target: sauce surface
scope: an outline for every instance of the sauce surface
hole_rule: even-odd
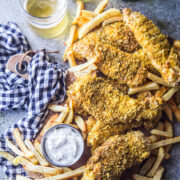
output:
[[[45,145],[45,150],[48,157],[48,158],[56,164],[61,165],[66,165],[70,164],[70,165],[77,161],[80,157],[82,153],[84,147],[83,146],[83,141],[81,135],[78,133],[72,128],[70,128],[65,126],[63,127],[59,127],[51,131],[46,138]]]

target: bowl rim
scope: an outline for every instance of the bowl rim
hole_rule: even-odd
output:
[[[66,124],[58,124],[54,126],[53,127],[49,128],[43,136],[41,142],[41,147],[42,153],[45,159],[52,165],[58,167],[68,167],[73,165],[77,162],[79,161],[79,160],[82,156],[84,152],[84,141],[82,136],[80,132],[74,127],[70,125]],[[58,164],[52,161],[48,156],[45,149],[45,142],[48,135],[52,130],[57,128],[60,127],[66,127],[70,128],[74,130],[80,135],[82,141],[81,145],[82,143],[82,151],[79,155],[79,158],[75,159],[77,160],[72,162],[72,163],[64,165],[60,164]]]

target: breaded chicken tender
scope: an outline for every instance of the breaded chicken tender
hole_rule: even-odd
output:
[[[126,27],[124,22],[120,21],[108,25],[104,27],[99,28],[93,32],[92,32],[88,34],[83,38],[77,42],[73,44],[71,48],[70,48],[74,53],[75,58],[79,60],[83,60],[84,58],[89,59],[90,59],[96,55],[96,50],[94,49],[98,43],[110,45],[113,47],[123,51],[131,53],[141,48],[139,44],[137,42],[133,34],[127,25]]]
[[[180,81],[179,77],[180,75],[180,64],[177,53],[176,53],[174,49],[170,44],[167,39],[167,36],[163,35],[155,24],[146,17],[141,14],[142,13],[136,12],[132,12],[129,8],[128,10],[127,8],[123,10],[123,14],[124,20],[126,24],[131,30],[134,34],[136,39],[143,49],[144,53],[146,53],[150,59],[151,63],[161,74],[165,81],[173,85]]]
[[[87,130],[88,135],[87,138],[87,142],[88,146],[91,146],[91,151],[93,152],[96,148],[102,144],[110,137],[116,135],[120,135],[126,133],[126,132],[136,128],[142,127],[143,126],[148,129],[155,127],[161,116],[161,114],[158,115],[160,116],[153,119],[155,120],[151,121],[147,120],[138,121],[134,121],[130,123],[118,123],[114,125],[105,124],[104,122],[100,120],[96,120],[94,117],[90,116],[86,122],[87,126]]]
[[[119,82],[119,83],[128,85],[130,87],[141,85],[147,80],[147,71],[153,72],[157,73],[151,64],[148,56],[144,53],[142,49],[137,42],[133,34],[129,29],[123,22],[116,22],[109,25],[100,28],[92,32],[87,35],[82,39],[72,45],[72,47],[68,50],[72,50],[74,55],[76,59],[81,60],[90,60],[93,58],[97,58],[95,63],[100,71],[105,75],[110,78]]]
[[[105,124],[103,121],[99,120],[97,121],[94,117],[90,116],[86,122],[88,131],[87,142],[88,146],[91,146],[91,151],[93,152],[96,148],[102,144],[110,137],[115,135],[119,135],[124,133],[129,130],[131,130],[134,128],[142,127],[143,123],[142,121],[137,122],[137,121],[130,123],[118,123],[114,125]]]
[[[95,150],[92,156],[88,161],[82,180],[119,180],[122,174],[126,169],[131,167],[140,163],[145,159],[149,157],[150,153],[150,144],[149,139],[145,137],[143,133],[139,131],[133,131],[123,135],[118,135],[110,137],[107,141]]]
[[[93,116],[97,120],[103,121],[105,124],[109,124],[113,125],[119,123],[124,123],[139,122],[143,120],[153,121],[155,119],[159,119],[161,114],[162,106],[162,102],[161,98],[149,98],[149,100],[141,101],[137,99],[128,96],[123,93],[115,86],[113,82],[106,78],[102,77],[98,77],[97,74],[89,74],[80,78],[74,83],[70,86],[68,92],[68,96],[72,98],[74,110],[77,114],[84,115],[89,114]]]

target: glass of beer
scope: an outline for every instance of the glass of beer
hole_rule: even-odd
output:
[[[46,38],[53,38],[59,36],[65,29],[68,23],[67,10],[67,8],[68,0],[19,0],[21,5],[25,12],[26,18],[28,22],[39,36]]]

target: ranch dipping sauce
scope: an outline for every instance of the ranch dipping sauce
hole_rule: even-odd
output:
[[[43,154],[48,161],[52,164],[56,166],[68,166],[72,165],[77,162],[80,158],[84,150],[84,143],[81,134],[73,127],[68,125],[60,124],[49,129],[45,134],[42,141],[42,148]]]

